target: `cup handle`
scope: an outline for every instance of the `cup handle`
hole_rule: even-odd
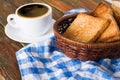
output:
[[[15,27],[16,23],[15,22],[15,16],[17,15],[13,14],[9,14],[11,15],[8,15],[7,20],[8,24],[12,26],[13,27]]]

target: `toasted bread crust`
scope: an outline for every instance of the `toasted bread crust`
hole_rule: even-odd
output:
[[[112,10],[111,5],[106,2],[104,2],[104,1],[100,3],[94,11],[88,14],[89,13],[80,13],[71,24],[63,34],[63,36],[64,36],[70,39],[75,41],[88,43],[91,42],[107,42],[120,41],[120,30],[118,25],[113,15],[114,15],[113,8]],[[116,12],[117,14],[119,13],[117,12]]]
[[[112,10],[110,6],[111,5],[109,5],[105,2],[101,2],[98,6],[93,12],[93,15],[101,17],[108,19],[112,20],[111,21],[110,25],[109,26],[99,38],[97,41],[98,42],[110,42],[118,40],[120,40],[120,30],[118,25],[115,19],[114,19]]]
[[[120,8],[116,7],[118,6],[112,5],[111,6],[113,13],[113,15],[118,24],[118,25],[120,29]]]
[[[70,39],[80,42],[87,42],[85,43],[90,42],[95,42],[96,40],[103,32],[108,26],[109,24],[109,20],[104,18],[99,17],[95,17],[91,15],[84,13],[80,13],[77,17],[72,23],[70,27],[68,27],[68,29],[63,33],[63,37],[64,36]]]

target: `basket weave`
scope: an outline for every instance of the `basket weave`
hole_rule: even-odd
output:
[[[120,41],[116,42],[106,43],[87,43],[77,42],[69,39],[61,35],[63,34],[68,27],[76,17],[79,14],[72,14],[74,15],[70,15],[62,17],[55,22],[53,30],[54,30],[55,39],[58,46],[63,52],[65,54],[69,57],[74,59],[85,60],[89,60],[96,61],[100,59],[107,58],[113,59],[118,58],[120,58]]]

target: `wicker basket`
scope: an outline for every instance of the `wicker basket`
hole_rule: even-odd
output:
[[[100,59],[107,58],[113,59],[118,58],[120,57],[120,41],[116,42],[106,43],[87,43],[77,42],[69,39],[61,35],[63,34],[68,27],[76,17],[79,14],[72,14],[74,15],[70,15],[62,17],[55,22],[53,30],[54,30],[55,39],[58,46],[63,52],[65,54],[69,57],[74,59],[85,60],[90,60],[95,61]]]

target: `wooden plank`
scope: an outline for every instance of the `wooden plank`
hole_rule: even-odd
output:
[[[4,30],[2,26],[0,24],[0,76],[3,78],[5,78],[5,80],[21,80],[20,74],[16,58],[15,53],[16,51],[23,47],[21,44],[9,39],[10,38],[7,38],[4,32]]]
[[[5,26],[7,22],[6,21],[7,15],[11,13],[14,13],[15,7],[13,7],[13,5],[5,1],[1,0],[0,1],[0,9],[1,7],[0,12],[0,23]]]
[[[95,8],[97,5],[98,4],[93,1],[95,0],[81,0],[81,6],[82,6],[91,10],[95,9]],[[89,4],[88,5],[88,3],[89,3]]]
[[[20,75],[18,71],[20,70],[18,69],[13,68],[10,64],[9,66],[9,62],[5,60],[7,59],[3,58],[3,56],[0,56],[0,80],[17,80],[21,80],[21,79]],[[16,66],[15,64],[14,66]],[[3,79],[1,79],[1,78],[2,78]]]
[[[68,4],[69,5],[70,5],[75,8],[87,8],[91,10],[92,10],[96,7],[99,2],[104,1],[102,0],[69,0],[71,1],[67,0],[61,0],[64,2]]]
[[[4,32],[3,25],[4,27],[7,23],[6,19],[8,15],[15,12],[15,9],[20,5],[16,6],[15,4],[12,3],[15,3],[10,0],[0,0],[0,5],[1,3],[0,8],[1,6],[0,13],[0,25],[1,23],[0,28],[0,79],[3,80],[21,80],[20,72],[19,69],[16,58],[15,53],[16,51],[23,47],[20,43],[14,41],[9,39],[5,34]],[[25,1],[23,0],[22,0],[23,2]],[[22,1],[21,3],[23,4]]]
[[[65,3],[61,0],[43,0],[45,1],[52,6],[56,8],[62,12],[65,13],[67,11],[73,9],[71,8],[74,8],[69,5]]]

